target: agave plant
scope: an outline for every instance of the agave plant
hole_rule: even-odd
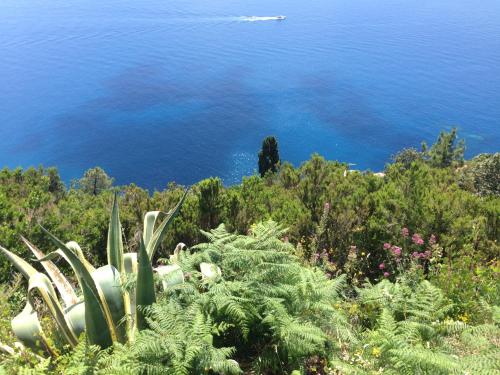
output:
[[[36,261],[42,265],[47,274],[41,273],[20,257],[0,246],[0,250],[10,261],[28,280],[28,293],[27,304],[21,313],[12,320],[12,328],[15,334],[23,344],[37,350],[41,348],[54,355],[55,351],[42,328],[38,314],[35,308],[35,295],[41,297],[61,334],[65,342],[73,348],[77,343],[79,336],[84,330],[90,343],[105,348],[116,342],[132,342],[137,331],[147,327],[143,309],[156,301],[152,262],[153,257],[158,249],[169,225],[178,212],[187,194],[187,190],[176,206],[166,214],[159,211],[149,212],[145,215],[143,232],[140,241],[138,253],[124,253],[117,194],[114,199],[109,226],[107,245],[108,264],[96,269],[86,260],[80,246],[75,242],[64,243],[42,227],[42,229],[58,249],[46,255],[22,236],[23,241],[36,257]],[[163,287],[167,288],[184,281],[183,272],[177,264],[171,264],[154,269],[163,277]],[[77,293],[69,281],[52,261],[60,257],[67,262],[73,271],[81,293]],[[132,290],[124,287],[124,282],[131,278],[136,280],[135,286]],[[181,243],[176,249],[176,254],[182,247]],[[164,215],[163,221],[158,219]]]

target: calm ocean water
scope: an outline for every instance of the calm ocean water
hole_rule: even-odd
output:
[[[211,175],[221,176],[228,185],[255,171],[256,155],[263,137],[272,134],[278,137],[282,158],[298,164],[316,151],[326,157],[356,164],[354,168],[380,170],[395,151],[408,146],[418,146],[421,140],[433,141],[440,130],[458,126],[468,145],[468,155],[500,150],[500,0],[179,0],[105,0],[1,0],[0,5],[0,166],[58,165],[66,181],[81,175],[85,169],[99,164],[120,183],[134,182],[147,188],[162,188],[171,180],[188,185]],[[244,16],[269,16],[286,15],[286,20],[251,21]]]

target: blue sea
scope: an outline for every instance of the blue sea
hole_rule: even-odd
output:
[[[313,153],[356,165],[355,169],[381,170],[392,154],[404,147],[419,146],[421,141],[433,142],[440,130],[457,126],[468,147],[467,156],[500,150],[500,0],[120,0],[0,0],[0,166],[57,165],[66,181],[79,177],[87,169],[99,164],[120,184],[134,182],[149,189],[164,188],[169,180],[188,185],[208,176],[220,176],[228,186],[255,172],[261,140],[269,134],[278,137],[281,158],[298,165]],[[286,16],[285,21],[271,18],[278,15]]]

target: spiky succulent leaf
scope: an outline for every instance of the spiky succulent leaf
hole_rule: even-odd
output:
[[[43,333],[38,316],[30,301],[28,301],[25,307],[20,314],[14,317],[11,322],[12,329],[17,338],[26,346],[32,349],[36,352],[42,349],[52,352],[45,336]]]
[[[111,345],[113,340],[117,338],[113,321],[111,314],[105,300],[101,296],[95,283],[89,271],[78,256],[61,241],[44,228],[41,227],[51,240],[59,249],[57,252],[49,254],[46,258],[53,254],[58,254],[63,253],[65,257],[75,272],[79,280],[83,294],[85,303],[85,317],[87,336],[92,344],[98,345],[105,348]]]
[[[108,264],[116,268],[120,272],[122,272],[124,268],[123,249],[123,245],[121,225],[119,217],[119,213],[118,200],[117,194],[115,192],[112,211],[109,225],[107,245],[107,250]]]
[[[28,346],[33,348],[39,347],[42,342],[46,348],[48,347],[41,328],[36,312],[32,306],[32,296],[35,291],[38,292],[46,304],[67,342],[72,346],[76,345],[77,337],[67,322],[62,308],[57,299],[57,296],[48,277],[39,272],[25,261],[16,255],[2,247],[0,249],[18,270],[29,280],[28,295],[28,303],[25,308],[12,322],[12,328],[17,337]]]
[[[170,263],[175,264],[179,262],[182,252],[187,248],[186,244],[179,242],[174,250],[174,253],[169,257]]]
[[[221,270],[217,265],[210,263],[202,262],[204,263],[200,263],[200,270],[203,279],[210,280],[216,279],[218,277],[222,275]]]
[[[182,270],[179,265],[174,264],[172,265],[160,266],[155,269],[162,281],[162,285],[164,290],[166,290],[170,287],[180,284],[184,282],[184,274]]]
[[[137,288],[136,286],[136,303],[138,308],[136,310],[136,325],[139,330],[146,328],[147,326],[143,308],[152,305],[156,300],[154,285],[153,272],[151,262],[146,250],[143,240],[141,239],[139,250],[138,259]]]
[[[74,252],[79,258],[85,266],[89,272],[91,272],[95,271],[95,269],[93,265],[86,259],[81,248],[77,242],[73,241],[70,241],[66,243],[66,247]]]
[[[138,253],[124,253],[124,267],[126,275],[133,275],[136,277],[138,270]],[[129,292],[129,304],[130,308],[129,311],[130,317],[132,321],[131,324],[135,320],[136,310],[136,288],[132,288]]]
[[[125,272],[131,274],[136,274],[138,270],[137,268],[138,266],[138,254],[136,253],[125,253],[124,256],[124,260]]]
[[[34,294],[36,293],[41,296],[50,313],[54,319],[58,327],[68,344],[74,347],[78,343],[77,336],[67,321],[62,308],[57,298],[57,296],[49,278],[44,274],[38,272],[30,277],[28,291],[28,298],[33,306],[34,304]]]
[[[166,215],[165,219],[161,223],[158,228],[154,231],[149,242],[146,247],[147,254],[151,260],[159,247],[164,237],[166,230],[178,213],[187,195],[189,190],[186,190],[177,205],[170,211]]]
[[[147,247],[152,237],[154,232],[154,228],[156,224],[157,219],[161,212],[159,211],[149,211],[151,212],[147,212],[144,218],[143,237],[144,243],[146,247]]]
[[[28,263],[21,258],[15,254],[6,249],[1,246],[0,245],[0,250],[18,270],[18,271],[22,273],[25,278],[29,280],[29,278],[33,275],[38,272],[37,270]]]
[[[62,273],[55,265],[52,261],[46,260],[41,263],[50,278],[57,288],[66,307],[72,306],[78,302],[78,298],[73,288],[66,278]],[[32,252],[38,260],[42,259],[45,257],[44,253],[35,246],[25,238],[21,236],[22,240]]]
[[[121,284],[121,278],[117,269],[110,265],[107,265],[99,268],[91,274],[100,294],[101,300],[103,300],[106,310],[106,314],[110,314],[113,322],[113,329],[116,335],[116,339],[120,342],[124,343],[127,339],[127,323],[125,318],[127,314],[124,296],[124,291]]]
[[[85,309],[85,324],[86,334],[91,344],[100,346],[102,348],[106,348],[112,345],[113,339],[111,333],[110,325],[106,319],[106,315],[103,311],[100,301],[95,295],[91,287],[87,283],[85,280],[81,284],[84,297]]]
[[[76,336],[79,337],[85,330],[85,302],[81,301],[67,308],[66,308],[64,312],[67,320]]]

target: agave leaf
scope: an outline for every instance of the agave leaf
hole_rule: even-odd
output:
[[[124,253],[124,259],[125,273],[131,275],[137,275],[138,269],[138,262],[137,253]],[[131,320],[131,324],[133,327],[133,320],[135,319],[136,311],[136,294],[135,288],[130,291],[129,296],[129,305],[130,307],[129,312]]]
[[[79,337],[85,330],[85,302],[81,301],[67,308],[64,312],[67,320],[76,336]]]
[[[7,345],[0,342],[0,352],[2,352],[9,355],[14,355],[15,353],[15,349]]]
[[[202,278],[205,279],[212,280],[220,276],[221,276],[221,269],[216,265],[211,263],[207,263],[203,262],[204,263],[200,263],[200,271],[202,275]]]
[[[98,345],[102,348],[106,348],[112,345],[114,336],[112,333],[111,325],[108,320],[106,315],[103,310],[102,304],[98,297],[95,296],[93,289],[87,282],[83,280],[82,285],[85,307],[85,325],[86,335],[92,345]]]
[[[124,257],[125,272],[131,274],[136,274],[138,269],[138,254],[136,253],[126,253],[125,252]]]
[[[43,261],[41,263],[44,268],[49,276],[56,286],[60,294],[65,306],[71,306],[77,303],[78,301],[77,295],[71,285],[66,278],[54,264],[52,261]],[[45,257],[44,253],[36,247],[25,238],[21,236],[22,240],[33,253],[38,260],[39,260]]]
[[[119,213],[118,200],[117,193],[115,193],[114,198],[112,211],[110,220],[108,233],[107,248],[108,264],[116,268],[120,273],[124,269],[123,250],[123,246],[121,225],[119,217]]]
[[[87,260],[84,255],[82,250],[77,242],[73,241],[70,241],[66,243],[66,247],[71,250],[77,255],[88,270],[91,274],[95,269],[91,263],[87,261]]]
[[[53,254],[64,254],[66,259],[73,269],[79,281],[83,293],[85,304],[85,319],[87,335],[91,344],[99,345],[103,348],[109,347],[112,343],[117,338],[112,317],[106,302],[102,296],[102,292],[99,291],[89,271],[80,258],[62,242],[44,228],[40,227],[60,250],[47,255],[46,259]]]
[[[0,245],[0,250],[18,270],[20,272],[24,275],[25,278],[29,280],[30,277],[38,272],[37,270],[21,258],[13,253],[9,251],[1,246]]]
[[[39,262],[43,262],[58,258],[63,258],[72,268],[74,272],[77,279],[79,285],[81,285],[81,281],[80,274],[77,270],[72,262],[65,254],[61,249],[56,249],[58,250],[54,251],[35,261]],[[86,269],[90,273],[94,272],[96,269],[84,258],[83,253],[79,245],[75,241],[71,241],[66,243],[66,248],[72,251],[77,256],[81,263]]]
[[[81,286],[82,282],[81,278],[81,274],[80,274],[75,266],[72,262],[61,249],[56,249],[58,250],[54,251],[35,261],[39,262],[43,262],[50,261],[54,259],[62,258],[70,265],[72,269],[75,274],[78,284]]]
[[[149,242],[146,247],[146,251],[151,261],[155,253],[159,247],[164,237],[166,230],[178,213],[187,195],[189,190],[186,190],[178,203],[172,210],[167,213],[165,218],[154,232]]]
[[[141,309],[142,308],[152,305],[156,300],[154,284],[153,271],[150,260],[143,241],[141,237],[138,258],[138,271],[137,276],[136,299],[136,305],[142,307],[137,309],[136,310],[136,325],[139,330],[146,328],[147,324],[144,313]]]
[[[127,333],[126,322],[122,322],[124,317],[130,315],[126,308],[128,303],[124,295],[121,285],[121,280],[119,272],[112,266],[107,266],[101,267],[91,273],[91,276],[95,285],[107,322],[111,322],[109,329],[113,339],[122,342],[126,342]],[[79,283],[85,296],[85,280],[84,280],[76,267],[60,248],[40,260],[43,261],[57,257],[62,257],[70,264],[77,277]],[[74,324],[80,325],[80,322],[73,321]],[[74,314],[81,314],[81,312],[74,312]]]
[[[159,266],[154,270],[159,274],[162,281],[162,285],[164,290],[166,290],[170,287],[180,284],[184,282],[184,274],[181,268],[176,264],[171,265]]]
[[[181,242],[180,243],[179,242],[174,250],[174,254],[170,255],[169,259],[171,263],[176,264],[179,260],[179,259],[181,252],[187,248],[186,244],[185,244]]]
[[[114,267],[118,272],[118,276],[120,278],[125,269],[124,258],[124,251],[122,231],[119,215],[118,194],[114,194],[113,206],[109,225],[108,236],[107,249],[108,265]],[[112,312],[117,332],[117,338],[122,343],[126,335],[125,325],[119,327],[116,318],[114,310],[117,306],[118,301],[110,300],[108,304],[110,305],[110,311]],[[128,292],[124,290],[119,286],[122,301],[119,310],[123,308],[124,313],[128,318],[130,315],[130,300]],[[123,314],[120,319],[124,318]]]
[[[127,336],[127,323],[124,318],[126,315],[126,309],[123,290],[121,283],[121,279],[120,274],[117,269],[110,265],[107,265],[99,268],[91,274],[98,288],[99,292],[105,301],[111,315],[115,329],[116,335],[119,342],[125,343]]]
[[[160,211],[150,211],[152,212],[147,212],[144,218],[144,220],[143,237],[145,246],[147,247],[153,235],[156,222],[157,219],[160,213]]]
[[[112,338],[124,342],[127,336],[126,325],[122,321],[125,316],[130,314],[124,294],[121,285],[120,275],[114,267],[109,265],[100,268],[94,271],[90,275],[94,284],[105,315],[108,323],[111,322],[110,331]],[[77,265],[73,264],[71,261],[60,248],[44,257],[39,261],[44,261],[58,257],[62,257],[69,263],[76,275],[83,292],[85,292],[84,285],[84,281]]]
[[[57,299],[57,296],[49,278],[44,274],[37,272],[29,278],[28,297],[32,305],[34,304],[33,295],[37,291],[44,301],[50,313],[56,322],[58,327],[69,345],[73,347],[78,343],[77,336],[73,331],[67,321],[62,308]]]
[[[29,300],[25,307],[20,314],[19,314],[12,319],[11,324],[12,329],[17,338],[26,346],[37,352],[41,348],[48,351],[49,353],[54,354],[54,351],[48,343],[41,326],[37,314]]]

